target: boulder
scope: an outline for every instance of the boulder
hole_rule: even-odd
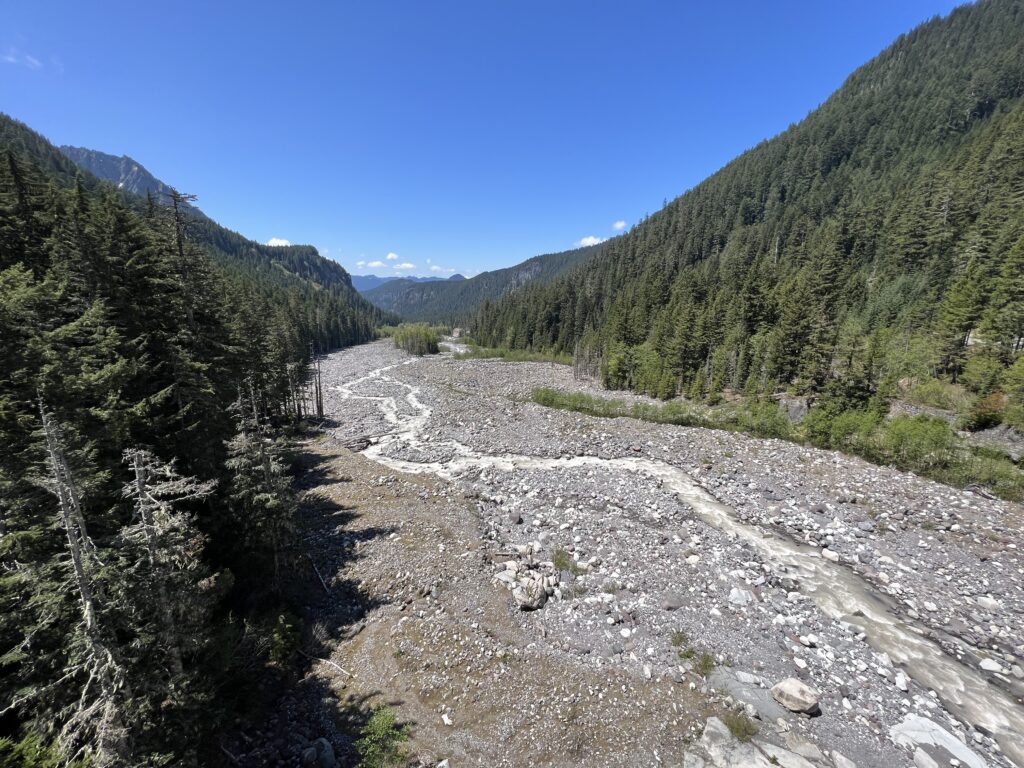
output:
[[[812,714],[818,711],[819,707],[818,693],[796,678],[787,678],[774,686],[771,690],[772,697],[785,708],[793,712]]]

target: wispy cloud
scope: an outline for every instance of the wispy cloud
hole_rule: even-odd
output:
[[[450,274],[455,272],[455,270],[451,268],[444,268],[437,265],[430,265],[430,271],[434,273],[448,273]]]
[[[367,265],[365,260],[361,260],[356,262],[356,267],[359,268],[363,268]]]
[[[627,226],[627,222],[623,220],[616,220],[612,225],[612,229],[618,231],[622,230]]]
[[[367,267],[372,268],[380,268],[388,266],[384,262],[379,260],[375,260],[370,262],[366,264]]]
[[[415,269],[416,265],[412,263],[408,262],[403,262],[403,263],[392,265],[394,270],[408,270]]]
[[[267,242],[267,246],[287,246],[291,245],[290,241],[284,238],[272,237]]]
[[[43,68],[43,62],[35,56],[20,51],[14,47],[9,47],[6,51],[0,58],[3,63],[26,67],[32,70],[37,70]]]
[[[386,256],[386,259],[390,261],[396,261],[400,258],[399,255],[393,252],[389,252]]]
[[[605,238],[592,235],[588,235],[575,242],[575,247],[582,247],[596,245],[605,241]]]

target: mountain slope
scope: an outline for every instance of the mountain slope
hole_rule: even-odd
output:
[[[1024,8],[1019,0],[986,0],[921,25],[853,74],[831,98],[799,124],[750,150],[620,238],[607,244],[594,259],[548,286],[529,286],[478,312],[473,331],[484,343],[582,353],[609,387],[630,388],[665,397],[681,393],[704,396],[726,389],[768,394],[783,386],[810,393],[841,385],[862,398],[901,381],[924,381],[938,373],[946,384],[964,379],[980,396],[995,389],[1022,346],[1024,311],[1021,307],[1024,255]],[[968,349],[968,341],[980,336],[987,345]]]
[[[593,257],[605,244],[556,253],[537,256],[512,267],[483,273],[472,278],[453,282],[417,283],[407,280],[392,281],[366,292],[366,297],[378,307],[397,314],[408,320],[442,322],[461,322],[485,301],[498,299],[506,293],[527,284],[549,282],[567,270]]]
[[[433,282],[438,282],[446,280],[461,280],[465,278],[460,275],[453,275],[448,278],[429,276],[422,277],[414,276],[409,277],[391,276],[363,275],[352,275],[352,284],[360,293],[364,293],[386,283],[389,283],[401,280],[410,283]]]
[[[373,338],[375,326],[392,318],[368,302],[353,288],[349,274],[339,263],[321,256],[312,245],[270,246],[255,242],[216,223],[193,207],[186,210],[189,236],[233,279],[241,282],[264,297],[291,307],[301,315],[296,320],[321,349],[341,347]],[[73,187],[78,176],[85,190],[98,192],[112,184],[77,166],[70,158],[28,127],[0,113],[0,146],[28,159],[55,184],[65,188]],[[147,199],[122,187],[116,191],[124,201],[140,213],[146,210]],[[170,190],[166,184],[154,179],[161,189]],[[114,157],[93,152],[90,156]]]
[[[63,145],[58,147],[59,151],[80,168],[98,178],[113,183],[117,188],[141,197],[151,194],[158,202],[166,202],[171,191],[171,186],[158,179],[139,163],[128,156],[116,156],[86,148]]]

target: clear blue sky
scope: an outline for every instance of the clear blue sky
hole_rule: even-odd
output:
[[[859,2],[700,2],[629,0],[410,0],[343,2],[194,2],[0,0],[0,108],[53,140],[132,156],[163,180],[200,197],[199,205],[217,221],[263,243],[274,237],[314,245],[355,273],[395,274],[398,265],[415,274],[452,269],[469,274],[571,247],[584,237],[611,237],[616,221],[631,225],[753,145],[799,120],[836,89],[850,72],[918,23],[956,7],[950,0],[863,0]],[[356,265],[383,261],[385,268]]]

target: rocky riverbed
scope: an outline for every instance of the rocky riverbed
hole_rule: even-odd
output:
[[[445,525],[461,530],[457,552],[424,528],[413,547],[398,548],[385,561],[396,574],[449,573],[444,612],[421,610],[390,616],[399,651],[435,668],[465,654],[523,652],[531,670],[481,678],[459,697],[485,707],[497,730],[482,731],[448,714],[443,739],[457,746],[451,765],[725,765],[847,766],[1016,765],[1024,768],[1024,540],[1021,508],[830,452],[716,431],[593,418],[544,408],[528,401],[534,386],[589,390],[561,365],[408,356],[384,341],[331,355],[322,365],[331,438],[362,453],[395,483],[419,475],[444,499]],[[527,763],[485,744],[514,725],[541,738]],[[538,670],[567,692],[571,680],[586,681],[571,694],[575,726],[550,713],[552,698],[538,692]],[[505,612],[485,640],[459,616],[484,612],[485,604]],[[601,733],[588,752],[588,734]]]

